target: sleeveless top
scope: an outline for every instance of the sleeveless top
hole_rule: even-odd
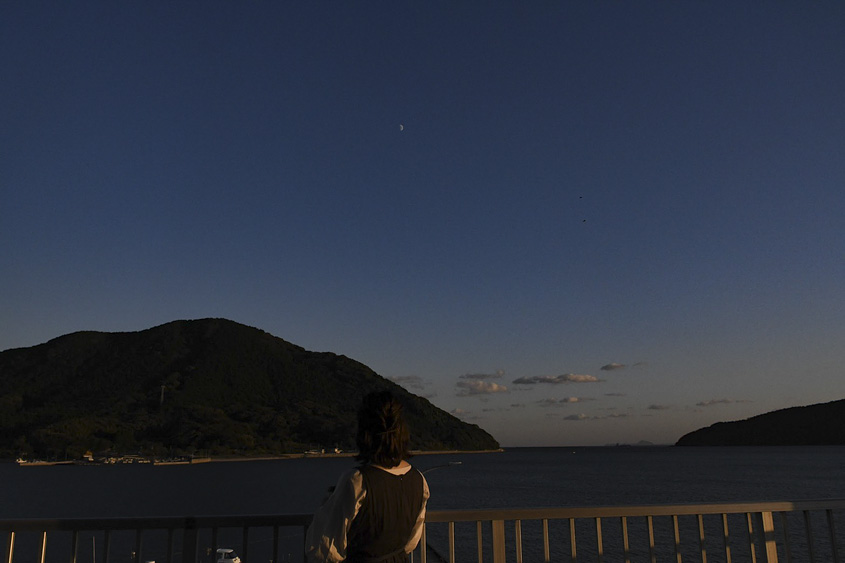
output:
[[[363,466],[358,468],[363,478],[363,488],[366,493],[360,509],[351,522],[348,534],[347,560],[351,563],[400,563],[408,561],[404,550],[425,502],[423,490],[423,478],[420,472],[414,468],[402,475],[395,475],[373,466]]]

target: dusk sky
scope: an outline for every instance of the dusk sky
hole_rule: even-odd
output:
[[[531,2],[2,2],[0,14],[0,350],[31,346],[78,330],[138,331],[178,319],[221,317],[256,327],[310,350],[346,354],[512,446],[671,442],[695,428],[782,408],[845,399],[845,2],[545,1]]]

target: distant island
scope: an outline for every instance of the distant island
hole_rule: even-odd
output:
[[[85,456],[139,455],[148,458],[174,459],[184,456],[260,456],[353,450],[357,408],[364,393],[388,389],[402,400],[412,435],[413,450],[481,451],[499,449],[499,443],[480,427],[462,421],[382,377],[360,362],[330,352],[311,352],[261,330],[224,319],[180,320],[142,331],[121,333],[79,332],[62,336],[37,346],[0,351],[0,458],[81,459]]]
[[[767,446],[780,445],[845,445],[845,399],[826,403],[788,408],[763,414],[744,420],[729,422],[720,422],[684,435],[676,442],[677,446],[750,446],[763,445]]]

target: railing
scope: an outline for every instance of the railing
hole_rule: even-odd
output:
[[[413,556],[421,562],[491,561],[495,563],[533,561],[651,561],[689,561],[738,563],[777,562],[839,563],[845,544],[845,500],[715,504],[429,511],[422,543]],[[303,537],[312,515],[262,515],[242,516],[170,518],[40,519],[0,521],[0,537],[7,536],[2,563],[87,563],[140,563],[154,559],[161,563],[214,563],[217,547],[234,547],[244,563],[298,561],[303,559]]]

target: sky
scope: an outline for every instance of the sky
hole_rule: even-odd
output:
[[[220,317],[254,326],[307,349],[344,354],[493,435],[504,447],[668,443],[699,427],[788,407],[845,399],[845,3],[720,1],[354,2],[32,2],[0,3],[0,350],[31,346],[79,330],[138,331],[179,319]]]

